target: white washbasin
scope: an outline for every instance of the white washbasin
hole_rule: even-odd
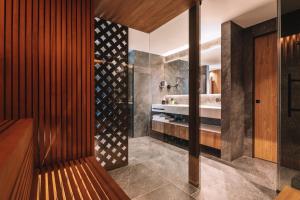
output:
[[[189,111],[189,105],[185,104],[152,104],[152,111],[159,112],[174,114],[188,115]],[[200,116],[203,117],[219,119],[221,119],[221,106],[207,105],[200,105],[199,108]]]

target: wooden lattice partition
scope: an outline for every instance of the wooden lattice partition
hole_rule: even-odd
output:
[[[128,161],[128,125],[129,121],[128,104],[128,28],[124,26],[95,17],[95,57],[97,62],[95,62],[95,76],[96,110],[96,135],[95,141],[96,159],[107,169],[111,169],[127,165]]]

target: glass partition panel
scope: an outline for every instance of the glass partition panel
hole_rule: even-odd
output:
[[[300,2],[297,0],[280,0],[280,22],[279,24],[281,28],[280,31],[281,36],[280,40],[281,50],[281,59],[280,63],[281,75],[280,91],[281,95],[280,100],[280,131],[279,136],[280,140],[279,149],[279,156],[280,160],[279,171],[279,182],[278,189],[281,190],[285,186],[291,186],[300,189],[299,181],[300,183],[300,102],[300,28],[300,23],[299,19],[300,15]]]

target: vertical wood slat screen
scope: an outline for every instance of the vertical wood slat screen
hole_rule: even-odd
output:
[[[41,166],[63,161],[94,155],[94,119],[93,104],[94,100],[93,42],[93,11],[92,0],[0,0],[0,112],[0,121],[6,119],[35,118],[35,127],[34,144],[36,151],[36,165]]]

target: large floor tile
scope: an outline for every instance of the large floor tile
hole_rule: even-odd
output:
[[[128,195],[130,198],[134,198],[141,195],[145,194],[155,189],[168,183],[167,181],[160,176],[159,176],[157,172],[151,170],[144,165],[142,164],[136,164],[138,165],[124,167],[110,172],[111,175],[124,190]]]
[[[201,164],[201,188],[196,188],[188,183],[188,151],[149,137],[142,137],[140,138],[134,138],[129,140],[129,165],[127,166],[110,172],[113,177],[120,185],[130,197],[140,200],[146,199],[165,200],[182,199],[221,200],[272,200],[276,195],[275,191],[276,183],[276,164],[244,156],[232,162],[227,162],[215,157],[205,154],[201,154],[200,160]]]
[[[160,187],[153,191],[145,195],[139,197],[134,200],[193,200],[194,198],[189,195],[185,193],[181,190],[176,187],[173,184],[170,184]]]

